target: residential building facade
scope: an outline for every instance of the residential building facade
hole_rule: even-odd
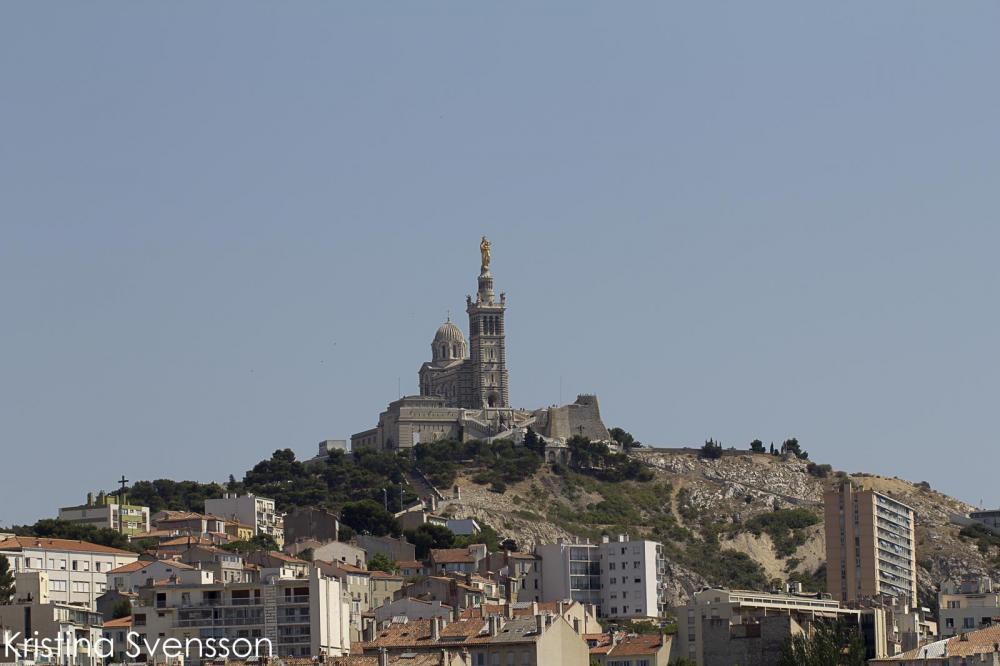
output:
[[[943,584],[939,596],[939,631],[942,638],[953,636],[991,626],[1000,623],[1000,590],[995,590],[993,582],[988,576],[966,576],[958,583],[950,581]]]
[[[17,536],[0,542],[0,554],[7,557],[15,574],[45,573],[50,597],[52,603],[75,604],[94,610],[97,597],[105,593],[108,581],[107,576],[110,571],[138,560],[139,554],[81,541]]]
[[[102,492],[95,499],[93,494],[88,494],[86,503],[82,505],[60,508],[58,514],[59,519],[67,522],[90,525],[99,528],[107,528],[131,536],[148,532],[150,528],[150,512],[148,507],[130,504],[126,501],[122,502]]]
[[[912,508],[882,493],[863,489],[848,480],[838,480],[826,488],[824,501],[827,560],[827,588],[836,600],[851,602],[882,598],[903,597],[913,606],[917,605],[916,544],[914,529],[915,514]]]
[[[275,657],[342,656],[350,650],[347,604],[340,581],[323,575],[314,567],[305,578],[271,574],[261,582],[200,585],[189,585],[173,581],[139,589],[139,601],[133,609],[133,629],[142,637],[183,639],[195,637],[236,640],[243,637],[255,644],[259,638],[269,641]],[[149,662],[164,663],[165,654],[145,654]],[[185,662],[197,666],[203,660],[196,651]]]
[[[283,518],[276,510],[274,500],[257,496],[253,494],[241,496],[232,493],[228,493],[222,498],[205,499],[205,511],[210,514],[252,526],[255,534],[265,534],[272,537],[280,548],[284,546],[285,539],[284,535]]]

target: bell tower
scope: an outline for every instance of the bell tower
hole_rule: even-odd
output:
[[[494,296],[493,277],[489,269],[491,257],[491,242],[483,237],[480,246],[482,260],[476,297],[467,296],[467,312],[469,317],[471,380],[472,408],[509,408],[508,372],[506,366],[505,335],[505,294],[501,293],[498,302]]]

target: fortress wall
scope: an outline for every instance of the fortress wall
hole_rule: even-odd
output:
[[[595,395],[579,395],[573,404],[549,409],[549,421],[546,435],[550,437],[560,437],[568,439],[575,435],[581,435],[592,440],[607,440],[611,438],[601,418],[598,400]]]

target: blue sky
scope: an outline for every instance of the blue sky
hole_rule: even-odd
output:
[[[411,393],[434,332],[450,310],[463,327],[464,294],[474,291],[480,235],[493,239],[496,285],[508,294],[508,353],[513,404],[539,407],[582,392],[598,392],[606,421],[658,445],[697,445],[710,436],[738,447],[795,436],[820,463],[920,480],[974,503],[1000,504],[996,470],[998,230],[1000,6],[992,2],[514,3],[4,3],[0,8],[0,429],[0,525],[46,517],[120,477],[222,480],[285,446],[311,456],[318,441],[369,428],[398,388]]]

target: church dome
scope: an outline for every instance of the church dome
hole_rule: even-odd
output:
[[[462,331],[449,319],[439,327],[432,343],[432,356],[434,364],[447,364],[457,359],[464,359],[467,352],[467,345]]]
[[[465,339],[461,329],[449,320],[438,328],[434,340],[435,344],[443,342],[450,343],[455,342],[465,344]]]

